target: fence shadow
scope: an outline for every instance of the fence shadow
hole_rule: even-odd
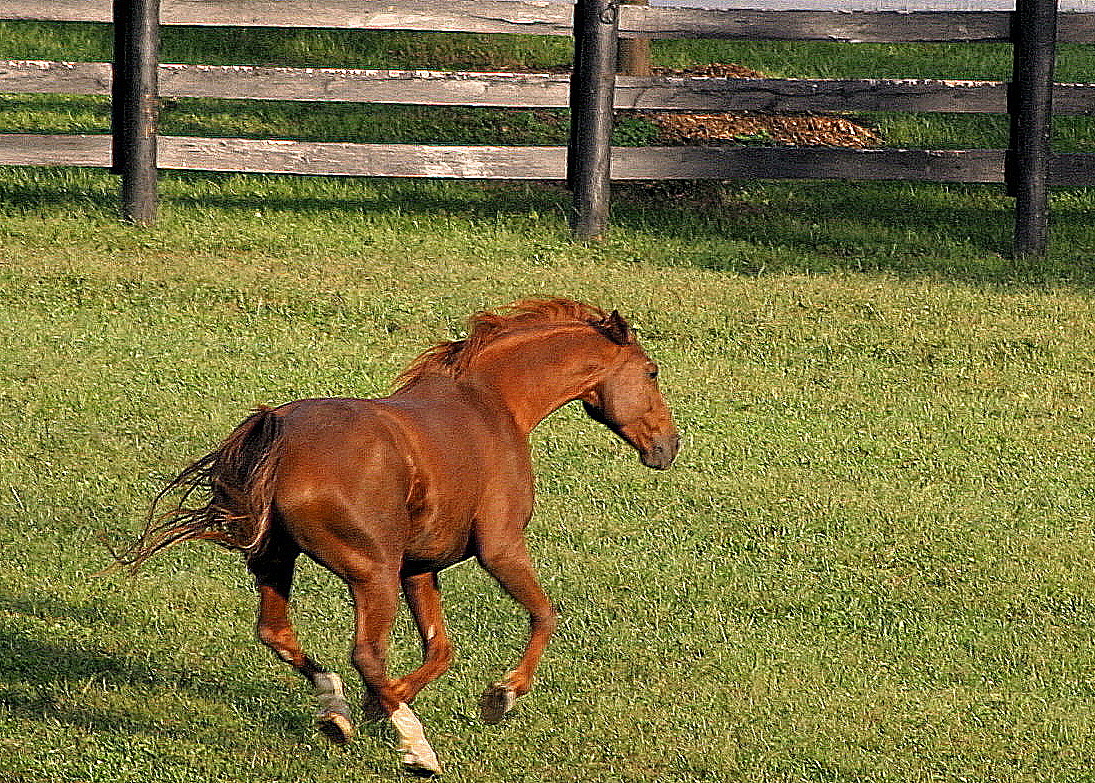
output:
[[[804,271],[853,270],[947,272],[947,258],[986,259],[998,271],[998,259],[1010,252],[1009,232],[1014,208],[1000,186],[899,184],[782,181],[762,183],[685,182],[614,186],[613,224],[639,231],[650,231],[682,241],[750,246],[757,250],[777,250],[785,255],[788,268],[804,267]],[[721,271],[756,272],[756,267],[737,267],[711,256],[697,261],[697,265]],[[768,252],[765,268],[773,269],[772,252]]]
[[[770,272],[885,272],[903,275],[929,275],[978,284],[1067,285],[1095,285],[1095,235],[1088,219],[1095,195],[1087,190],[1062,192],[1051,223],[1057,246],[1046,257],[1029,260],[1013,258],[1011,240],[1015,206],[1002,185],[813,181],[706,181],[614,185],[612,224],[617,227],[656,235],[685,247],[679,263],[716,271],[752,275]]]
[[[605,253],[621,252],[634,255],[639,236],[652,235],[683,249],[680,256],[666,262],[733,274],[853,271],[935,275],[968,282],[999,284],[1064,283],[1087,286],[1095,284],[1095,247],[1085,245],[1083,234],[1093,197],[1080,194],[1055,207],[1057,242],[1072,251],[1071,259],[1055,254],[1030,266],[1011,261],[1009,240],[1014,207],[1001,186],[892,183],[686,181],[613,184],[612,224],[602,244]],[[161,177],[174,183],[161,189],[161,212],[168,221],[172,210],[211,209],[250,214],[259,206],[266,215],[344,217],[348,223],[363,215],[437,222],[439,232],[444,230],[443,219],[521,225],[527,215],[565,235],[572,197],[561,183],[489,181],[275,177],[193,172],[162,173]],[[50,169],[55,175],[18,176],[0,180],[0,200],[8,209],[35,214],[83,214],[95,220],[116,220],[116,178],[102,171]]]

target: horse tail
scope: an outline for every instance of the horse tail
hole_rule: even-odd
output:
[[[144,532],[128,551],[114,556],[119,564],[135,571],[151,556],[178,543],[190,540],[206,540],[249,555],[261,549],[266,540],[274,515],[273,487],[280,454],[281,419],[272,408],[260,406],[231,433],[218,448],[190,464],[160,491],[151,505]],[[159,510],[166,496],[181,493],[173,508],[165,512]],[[204,503],[195,506],[188,501],[196,494]]]

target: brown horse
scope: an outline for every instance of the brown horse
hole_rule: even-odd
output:
[[[544,417],[570,401],[581,400],[589,414],[638,450],[643,465],[665,470],[677,454],[680,438],[656,382],[657,369],[621,315],[565,299],[521,301],[505,309],[473,315],[467,339],[442,343],[424,352],[399,378],[399,390],[385,399],[312,399],[257,410],[233,431],[219,448],[187,467],[157,498],[152,512],[170,491],[183,492],[177,508],[158,518],[152,514],[144,535],[122,561],[136,567],[155,552],[181,541],[204,538],[243,552],[259,593],[257,637],[311,682],[320,698],[319,725],[334,741],[347,742],[354,733],[340,678],[304,654],[288,618],[288,602],[296,558],[303,551],[347,582],[356,612],[352,662],[362,678],[371,710],[394,723],[405,765],[420,772],[439,772],[438,761],[408,703],[448,668],[453,654],[441,611],[438,571],[473,556],[530,614],[530,638],[518,665],[485,691],[479,702],[484,721],[497,722],[531,686],[534,671],[557,622],[553,608],[536,578],[523,535],[534,505],[528,436]],[[389,679],[386,669],[388,639],[401,587],[422,640],[424,660],[420,668],[399,679]],[[207,493],[208,501],[194,509],[186,504],[194,492]]]

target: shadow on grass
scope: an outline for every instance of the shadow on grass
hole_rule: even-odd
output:
[[[890,272],[902,275],[933,275],[973,283],[998,284],[1092,284],[1095,280],[1095,233],[1087,216],[1094,194],[1082,191],[1054,206],[1051,227],[1051,251],[1047,259],[1027,263],[1011,258],[1014,224],[1014,202],[1003,194],[1001,186],[902,183],[768,182],[676,182],[614,187],[613,225],[696,243],[690,266],[757,276],[766,272]],[[1055,248],[1068,248],[1074,255],[1063,259]]]
[[[253,214],[257,208],[267,213],[308,216],[321,213],[330,217],[390,214],[395,217],[429,218],[444,215],[475,219],[488,216],[523,215],[535,210],[566,215],[571,197],[561,183],[525,183],[412,179],[364,179],[193,172],[160,172],[162,213],[174,207],[181,209],[199,208]],[[60,212],[73,216],[93,210],[95,217],[119,215],[119,181],[104,170],[56,168],[20,169],[0,168],[0,213],[15,211],[35,214]]]
[[[40,217],[87,217],[97,220],[114,218],[120,215],[119,197],[120,187],[118,179],[103,171],[92,169],[37,167],[20,168],[0,168],[0,218],[10,214]]]
[[[191,735],[185,720],[161,720],[154,703],[162,697],[177,697],[180,691],[192,697],[219,703],[229,703],[263,730],[304,741],[315,732],[305,698],[306,688],[301,690],[301,708],[296,712],[270,706],[285,701],[285,693],[275,687],[276,678],[271,677],[269,684],[243,681],[231,684],[195,669],[182,670],[145,664],[135,658],[57,638],[44,641],[40,635],[18,629],[18,622],[7,621],[0,629],[0,708],[25,721],[48,721],[87,730],[111,733]],[[74,622],[90,627],[122,623],[121,613],[105,607],[64,603],[54,599],[0,595],[0,612],[53,621]],[[102,703],[102,699],[72,697],[75,688],[85,694],[129,691],[141,695],[131,705],[113,707]]]
[[[0,631],[0,648],[7,652],[0,661],[0,706],[18,718],[37,721],[47,720],[96,731],[139,733],[162,730],[141,720],[127,710],[72,704],[57,694],[59,683],[75,684],[93,679],[113,687],[125,686],[147,690],[154,678],[151,671],[132,662],[101,651],[84,649],[64,643],[44,643],[17,632]]]
[[[775,272],[891,272],[902,275],[935,275],[972,283],[1090,285],[1095,282],[1095,229],[1088,218],[1095,197],[1088,190],[1065,194],[1053,208],[1050,258],[1032,264],[1010,260],[1014,213],[1013,204],[999,186],[813,182],[680,182],[613,185],[611,228],[602,245],[605,253],[640,257],[647,261],[747,275]],[[161,213],[169,218],[171,210],[223,210],[229,222],[233,213],[277,215],[352,220],[361,216],[416,221],[416,230],[428,230],[431,220],[444,232],[444,219],[505,223],[526,216],[548,216],[547,230],[565,232],[572,199],[562,183],[389,179],[318,178],[186,172],[162,174]],[[63,168],[0,179],[0,202],[25,213],[48,211],[82,212],[108,219],[116,214],[117,184],[105,171],[70,175]],[[648,238],[665,239],[665,248]]]

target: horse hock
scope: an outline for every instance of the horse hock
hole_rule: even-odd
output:
[[[332,741],[338,744],[348,743],[353,737],[354,731],[349,706],[344,696],[342,680],[337,673],[320,673],[313,676],[317,695],[318,706],[317,713],[318,729]]]
[[[440,774],[441,770],[436,754],[425,738],[422,724],[414,714],[406,703],[401,702],[390,717],[399,738],[397,749],[401,754],[404,765],[410,769],[436,774]]]

